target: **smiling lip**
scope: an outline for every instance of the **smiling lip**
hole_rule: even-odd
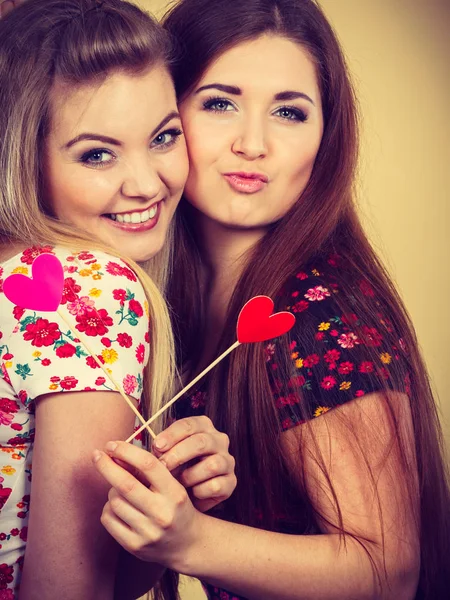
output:
[[[257,173],[236,172],[234,173],[225,173],[224,177],[232,188],[237,192],[249,194],[255,193],[263,189],[268,182],[267,176]]]
[[[102,218],[106,219],[111,225],[123,231],[133,232],[135,233],[140,232],[144,232],[150,230],[156,226],[158,222],[161,211],[162,200],[155,204],[145,209],[132,211],[128,211],[120,213],[114,213],[121,215],[136,213],[141,213],[152,208],[156,206],[156,212],[155,216],[142,223],[129,223],[121,222],[117,221],[103,215]]]

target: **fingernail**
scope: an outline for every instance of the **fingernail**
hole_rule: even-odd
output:
[[[153,443],[157,450],[163,450],[167,445],[167,440],[163,438],[160,439],[156,438]]]
[[[95,463],[101,458],[102,454],[103,453],[98,450],[94,450],[93,455],[93,462]]]
[[[105,449],[111,452],[114,452],[118,446],[119,445],[115,442],[109,442],[105,445]]]

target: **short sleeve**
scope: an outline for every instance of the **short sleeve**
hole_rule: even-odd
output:
[[[17,307],[2,296],[1,330],[3,334],[3,370],[14,390],[26,393],[30,399],[53,392],[115,390],[114,384],[98,365],[90,353],[96,355],[107,371],[128,395],[139,401],[143,384],[143,370],[149,359],[149,334],[148,307],[144,290],[134,271],[121,260],[98,251],[71,253],[65,248],[33,247],[3,264],[3,277],[16,273],[31,275],[31,265],[36,256],[44,252],[55,254],[61,261],[64,271],[64,287],[63,296],[58,312],[38,312]]]
[[[375,319],[369,324],[362,325],[357,314],[343,315],[336,298],[340,292],[338,279],[322,278],[322,269],[310,268],[299,273],[288,284],[284,294],[290,298],[286,309],[294,313],[297,322],[289,334],[290,370],[288,377],[277,358],[279,339],[271,341],[265,348],[268,372],[275,403],[278,410],[282,429],[286,430],[302,422],[318,416],[348,401],[372,392],[389,389],[403,392],[407,391],[408,373],[401,339],[396,338],[388,319],[381,312],[375,298],[370,293]]]

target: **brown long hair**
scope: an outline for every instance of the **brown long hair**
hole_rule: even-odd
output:
[[[0,21],[0,247],[60,244],[72,249],[98,249],[117,256],[116,250],[107,247],[84,232],[54,218],[48,208],[42,181],[44,146],[50,115],[49,97],[55,79],[75,86],[88,83],[100,85],[112,72],[123,71],[132,74],[143,73],[158,63],[166,65],[170,58],[171,46],[167,35],[155,21],[133,4],[119,0],[96,2],[92,0],[29,0]],[[146,372],[144,390],[144,407],[151,401],[159,406],[169,395],[173,380],[173,339],[167,307],[157,285],[164,283],[169,258],[167,250],[154,260],[140,266],[123,257],[134,269],[146,292],[150,310],[151,356]]]
[[[354,185],[358,156],[358,117],[356,100],[342,51],[334,33],[315,0],[181,0],[165,17],[164,26],[178,45],[178,59],[172,67],[179,100],[189,94],[213,60],[230,48],[268,33],[283,36],[305,48],[315,64],[321,92],[324,118],[324,134],[311,177],[299,200],[284,218],[275,224],[248,256],[245,268],[231,298],[223,333],[217,348],[218,354],[234,343],[237,316],[244,303],[254,295],[263,294],[279,298],[280,307],[285,301],[279,293],[289,278],[314,258],[338,254],[345,263],[336,300],[344,314],[357,313],[362,328],[374,323],[375,309],[358,285],[359,280],[369,281],[393,326],[385,333],[397,342],[401,336],[408,348],[408,370],[411,381],[409,397],[413,423],[421,505],[416,516],[420,542],[421,564],[418,596],[435,599],[447,597],[450,581],[449,565],[450,537],[448,477],[443,459],[443,443],[437,411],[411,322],[395,288],[371,246],[360,224],[355,205]],[[290,497],[303,514],[302,528],[306,532],[317,531],[317,516],[304,486],[291,485],[280,442],[280,427],[274,406],[261,343],[243,347],[218,367],[208,381],[206,411],[218,428],[228,433],[236,463],[238,488],[225,505],[222,517],[236,522],[271,529],[274,525],[273,516],[280,513]],[[202,345],[201,331],[205,331],[206,264],[195,235],[195,213],[184,198],[179,207],[173,277],[170,283],[168,297],[174,312],[180,362],[198,360]],[[407,449],[401,448],[409,491],[414,494],[417,474],[406,458]],[[396,389],[404,389],[405,370],[394,365],[391,374]],[[289,378],[290,351],[286,342],[278,359]],[[385,399],[398,439],[400,430],[387,392]],[[367,355],[379,363],[376,349],[367,347]],[[257,481],[259,489],[271,492],[258,495],[250,481]],[[379,372],[380,389],[387,387]]]

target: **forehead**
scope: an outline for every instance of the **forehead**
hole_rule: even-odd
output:
[[[102,131],[106,136],[109,132],[112,137],[135,130],[147,125],[152,128],[153,124],[165,116],[169,109],[176,106],[174,87],[170,76],[165,67],[158,65],[142,74],[137,75],[118,72],[109,75],[104,81],[79,85],[75,85],[56,81],[50,94],[51,131],[69,135],[75,130]]]
[[[264,83],[278,89],[284,89],[287,84],[291,87],[296,84],[296,88],[302,84],[316,90],[318,89],[316,67],[309,54],[304,47],[284,37],[273,35],[263,35],[255,39],[241,43],[231,48],[218,57],[204,73],[201,81],[224,80],[238,84],[249,84]]]

